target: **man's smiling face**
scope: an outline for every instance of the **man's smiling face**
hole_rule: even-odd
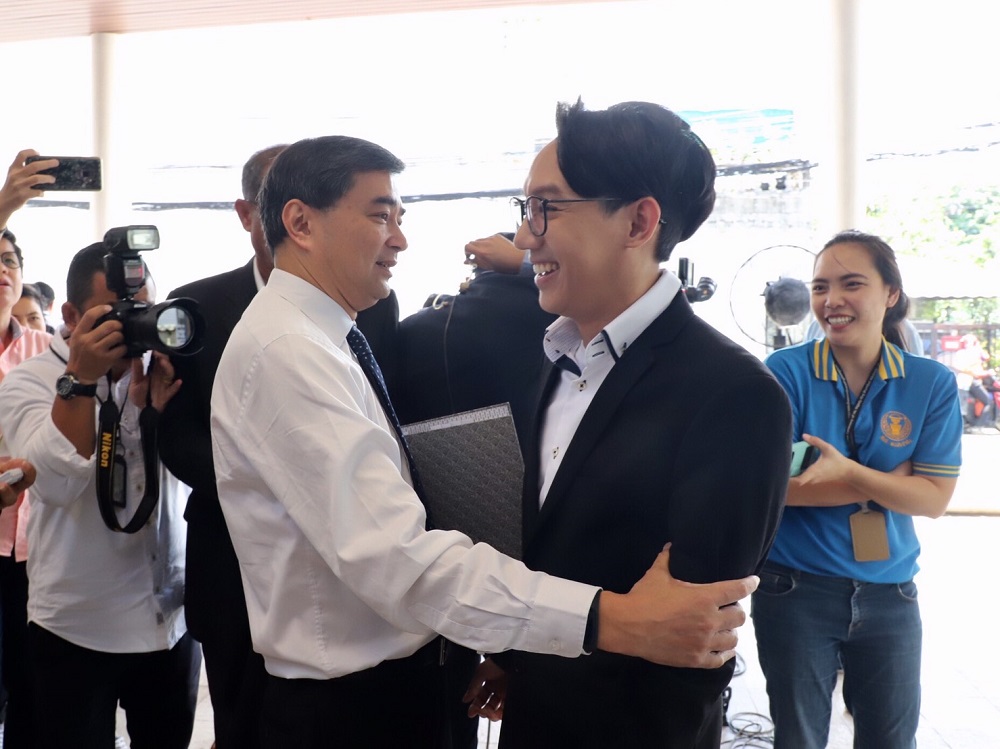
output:
[[[515,236],[515,245],[530,252],[529,256],[535,270],[540,306],[548,312],[572,318],[584,332],[595,327],[598,331],[620,313],[621,296],[615,282],[620,272],[619,263],[624,245],[622,232],[628,233],[628,218],[622,210],[607,214],[604,203],[597,201],[577,203],[552,203],[547,208],[547,229],[543,237],[534,236],[524,221]],[[525,194],[555,200],[581,198],[568,185],[558,164],[556,140],[542,149],[534,161],[525,184]]]

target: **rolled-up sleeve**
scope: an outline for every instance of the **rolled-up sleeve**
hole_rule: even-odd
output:
[[[52,419],[51,412],[55,396],[54,383],[62,369],[36,359],[23,364],[8,374],[0,385],[0,428],[12,454],[29,460],[36,468],[37,477],[31,492],[31,501],[65,505],[71,503],[80,497],[93,477],[96,461],[80,456],[73,445],[58,429]],[[51,383],[45,378],[51,368]]]

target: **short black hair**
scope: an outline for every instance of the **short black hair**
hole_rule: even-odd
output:
[[[71,261],[67,275],[67,301],[83,314],[87,311],[82,307],[93,294],[93,277],[95,273],[105,273],[104,258],[107,251],[102,241],[88,246],[77,252]]]
[[[19,263],[23,267],[23,257],[21,249],[17,244],[15,234],[5,227],[0,234],[0,240],[5,239],[9,241],[12,246]]]
[[[658,202],[661,212],[661,228],[655,253],[659,262],[667,260],[676,244],[691,237],[713,211],[716,195],[714,187],[716,166],[710,151],[684,120],[664,106],[647,102],[622,102],[605,110],[587,111],[579,98],[574,105],[563,103],[557,106],[557,156],[560,169],[569,186],[581,196],[619,199],[605,204],[606,211],[614,212],[626,204],[650,196]]]
[[[313,208],[322,210],[332,207],[353,187],[357,173],[386,172],[396,175],[405,168],[404,162],[384,148],[368,141],[348,136],[325,136],[317,138],[301,140],[285,148],[272,163],[260,192],[259,209],[267,243],[273,254],[288,234],[282,220],[283,209],[290,200],[297,199]]]
[[[42,296],[39,290],[35,285],[27,283],[23,283],[22,288],[21,298],[29,298],[35,301],[38,305],[40,309],[44,311],[45,307]]]
[[[43,281],[36,281],[31,283],[36,289],[44,302],[43,309],[46,309],[55,302],[55,294],[53,289],[50,285]]]

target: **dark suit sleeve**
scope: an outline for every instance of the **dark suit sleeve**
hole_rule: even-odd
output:
[[[201,352],[192,356],[175,356],[171,358],[176,377],[182,381],[181,388],[167,405],[160,420],[158,444],[161,460],[175,476],[192,488],[214,488],[215,481],[210,428],[210,402],[211,382],[206,382],[207,369],[214,373],[212,363],[217,364],[221,351],[216,352],[210,341]]]
[[[701,394],[703,401],[680,444],[675,460],[673,495],[679,499],[671,523],[671,569],[673,576],[693,583],[742,577],[757,571],[770,550],[784,504],[790,456],[791,414],[786,395],[772,376],[761,374],[744,377],[719,392]]]
[[[192,356],[171,356],[176,375],[182,382],[181,388],[165,409],[159,426],[159,450],[162,461],[175,476],[195,490],[215,493],[215,480],[210,427],[210,408],[212,387],[219,362],[234,327],[256,294],[256,284],[251,261],[243,267],[184,286],[170,293],[169,298],[190,297],[198,303],[205,322],[202,350]]]

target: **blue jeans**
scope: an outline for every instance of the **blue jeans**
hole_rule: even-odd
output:
[[[752,598],[751,612],[775,730],[775,749],[825,749],[828,740],[832,698],[839,668],[843,667],[845,699],[854,718],[854,749],[913,749],[919,719],[922,628],[915,583],[871,584],[844,578],[819,576],[767,563],[760,575],[761,583]]]

